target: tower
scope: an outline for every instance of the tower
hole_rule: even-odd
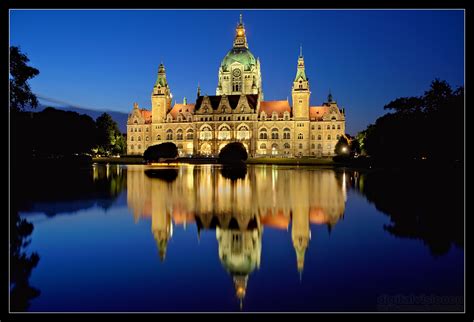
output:
[[[216,90],[216,95],[233,95],[262,94],[262,87],[260,67],[260,62],[255,57],[249,49],[244,24],[242,20],[242,15],[240,15],[240,19],[235,30],[235,35],[232,47],[223,59],[219,68],[218,77],[218,82]]]
[[[296,120],[309,120],[309,107],[310,99],[309,80],[306,76],[305,71],[304,59],[302,53],[302,47],[300,47],[300,54],[298,58],[297,71],[296,76],[293,82],[292,91],[293,115]]]
[[[172,98],[166,78],[166,70],[162,62],[159,66],[157,80],[153,88],[151,97],[152,105],[152,123],[158,123],[163,122],[169,109],[171,108],[171,98]]]

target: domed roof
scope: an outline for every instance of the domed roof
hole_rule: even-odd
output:
[[[251,71],[252,67],[256,65],[256,60],[254,56],[248,48],[242,47],[233,47],[227,54],[222,61],[221,66],[223,71],[230,71],[230,65],[237,62],[243,65],[245,71]]]

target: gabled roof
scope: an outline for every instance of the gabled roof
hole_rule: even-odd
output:
[[[310,119],[313,120],[322,120],[322,117],[329,112],[330,107],[328,106],[311,106],[310,109]]]
[[[262,111],[266,113],[268,117],[271,117],[273,112],[277,113],[279,117],[282,117],[284,112],[289,112],[291,115],[291,108],[288,101],[286,100],[280,100],[276,101],[261,101],[260,104],[260,108],[259,113],[263,112]]]
[[[195,104],[175,104],[172,108],[169,113],[173,118],[177,118],[178,114],[181,113],[194,113]]]
[[[226,96],[227,98],[231,109],[235,109],[237,106],[240,99],[241,95],[228,95]],[[249,104],[249,105],[252,109],[256,109],[258,101],[258,94],[247,94],[249,95],[245,95]],[[212,109],[215,110],[217,109],[220,103],[223,96],[207,96],[209,99]],[[204,96],[199,96],[196,102],[195,109],[196,111],[200,109],[204,98]]]
[[[148,110],[144,109],[140,109],[140,114],[141,116],[144,120],[146,124],[148,124],[152,122],[152,112]]]

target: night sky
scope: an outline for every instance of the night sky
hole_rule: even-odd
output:
[[[263,89],[266,100],[291,99],[291,85],[296,73],[297,58],[301,43],[311,90],[311,105],[321,105],[330,90],[340,106],[346,109],[347,133],[354,135],[385,113],[383,106],[397,97],[423,94],[434,78],[444,79],[454,87],[464,85],[464,11],[459,10],[182,10],[13,10],[10,14],[10,45],[20,46],[30,59],[30,64],[40,70],[39,76],[29,82],[37,95],[73,105],[96,110],[111,110],[129,113],[135,101],[143,108],[150,108],[150,97],[160,62],[164,62],[173,98],[180,102],[186,97],[189,102],[195,100],[198,81],[203,94],[215,95],[219,64],[231,47],[240,12],[242,12],[250,50],[261,62]]]

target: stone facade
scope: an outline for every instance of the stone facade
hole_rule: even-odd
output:
[[[152,110],[140,109],[135,102],[127,123],[127,154],[142,154],[148,146],[171,141],[177,145],[180,156],[217,156],[220,150],[229,142],[238,141],[242,142],[252,157],[267,156],[297,157],[304,156],[317,157],[334,155],[334,148],[339,138],[345,134],[345,113],[332,98],[331,93],[321,106],[310,106],[310,84],[305,71],[304,58],[301,51],[298,58],[297,71],[292,88],[292,107],[288,100],[265,101],[263,96],[260,63],[249,50],[242,20],[237,27],[233,46],[221,63],[218,74],[218,84],[215,96],[201,96],[199,87],[195,103],[171,104],[172,96],[166,77],[166,72],[163,64],[159,65],[158,76],[151,95]]]

